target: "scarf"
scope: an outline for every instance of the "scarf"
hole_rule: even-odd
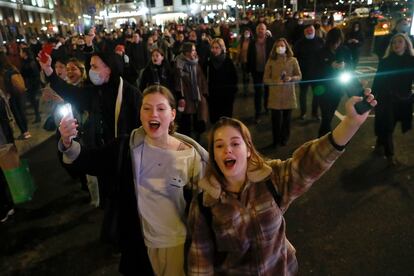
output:
[[[220,68],[223,64],[225,60],[226,57],[225,53],[221,53],[221,54],[217,56],[213,56],[211,57],[211,61],[213,66],[216,70]]]
[[[191,91],[190,90],[191,99],[194,101],[199,102],[201,101],[201,97],[198,86],[197,77],[197,73],[198,59],[191,60],[187,59],[183,54],[180,59],[183,63],[183,71],[189,73],[190,77]]]

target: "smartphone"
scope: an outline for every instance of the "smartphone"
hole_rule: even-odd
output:
[[[48,60],[48,59],[47,55],[51,56],[53,49],[53,44],[47,43],[45,43],[42,48],[41,52],[40,53],[40,60],[42,63],[46,63]]]
[[[348,96],[356,96],[363,97],[363,101],[356,103],[354,107],[358,114],[362,115],[363,114],[368,111],[372,109],[372,108],[371,104],[367,102],[367,96],[365,96],[363,87],[359,80],[355,78],[353,78],[349,84],[349,86],[347,90]]]
[[[75,118],[73,116],[72,108],[70,103],[67,103],[63,105],[59,108],[59,112],[62,117],[62,118],[66,116],[69,118],[67,119],[71,119]]]
[[[285,81],[286,77],[286,73],[284,70],[281,74],[281,80],[284,81]]]

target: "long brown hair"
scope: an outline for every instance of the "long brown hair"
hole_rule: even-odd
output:
[[[219,168],[215,160],[214,149],[214,136],[217,130],[222,127],[227,126],[232,127],[238,131],[241,135],[247,147],[250,152],[250,156],[248,160],[248,166],[253,170],[259,169],[263,167],[265,161],[264,160],[254,146],[252,139],[251,134],[248,128],[240,121],[236,119],[227,117],[221,117],[213,126],[209,133],[208,139],[209,161],[209,165],[206,174],[208,176],[213,176],[221,183],[227,183],[227,182],[223,174]]]
[[[281,41],[285,44],[286,50],[286,57],[289,58],[294,56],[293,51],[288,42],[285,38],[278,38],[273,45],[272,49],[270,53],[270,59],[275,60],[277,59],[278,55],[276,51],[277,45],[277,43]]]

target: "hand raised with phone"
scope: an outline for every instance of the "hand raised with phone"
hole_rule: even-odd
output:
[[[70,104],[66,104],[61,107],[59,111],[63,117],[61,120],[59,127],[59,131],[61,135],[61,139],[63,144],[66,148],[70,148],[73,138],[74,138],[78,135],[78,131],[77,129],[78,125],[76,119],[74,119],[72,111]]]

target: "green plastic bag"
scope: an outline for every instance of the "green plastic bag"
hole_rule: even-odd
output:
[[[22,159],[18,168],[8,170],[4,170],[4,174],[6,178],[13,201],[16,204],[23,203],[31,200],[35,190],[36,190],[29,168],[27,160]]]

